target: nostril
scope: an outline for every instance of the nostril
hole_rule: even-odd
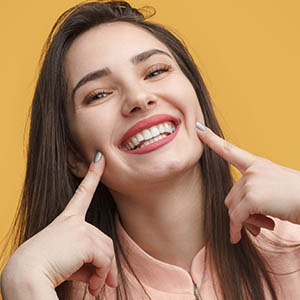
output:
[[[152,105],[155,104],[155,101],[152,101],[152,100],[148,102],[148,105]]]
[[[131,111],[131,113],[133,113],[139,111],[141,109],[138,107],[134,107]]]

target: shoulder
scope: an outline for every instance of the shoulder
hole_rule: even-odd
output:
[[[280,274],[284,274],[296,272],[300,274],[299,270],[300,268],[300,225],[299,225],[273,218],[275,222],[275,227],[273,231],[262,229],[261,233],[258,237],[253,239],[253,241],[271,268],[273,272]]]
[[[260,248],[267,250],[270,250],[277,246],[282,249],[283,248],[297,248],[296,246],[298,245],[300,251],[300,225],[294,224],[290,222],[281,220],[276,218],[271,218],[275,221],[275,226],[273,231],[267,229],[261,228],[261,234],[257,236],[259,237],[253,238],[253,242]]]
[[[285,241],[293,243],[300,243],[300,225],[291,223],[292,222],[284,221],[274,218],[273,219],[275,222],[275,227],[273,233],[278,238]]]
[[[257,240],[257,245],[267,264],[267,268],[269,271],[278,294],[278,299],[300,299],[300,292],[299,288],[300,276],[300,225],[295,224],[277,219],[274,219],[275,223],[274,231],[262,230],[262,234]]]

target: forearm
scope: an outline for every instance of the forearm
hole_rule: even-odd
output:
[[[58,300],[58,298],[54,288],[51,286],[50,282],[37,276],[33,276],[28,269],[27,274],[15,274],[9,270],[5,269],[2,274],[1,279],[1,284],[2,300],[54,300]]]

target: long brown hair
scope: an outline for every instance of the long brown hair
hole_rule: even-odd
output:
[[[65,54],[76,37],[95,26],[105,23],[119,21],[128,22],[145,29],[166,45],[173,55],[185,75],[191,82],[197,94],[206,125],[222,138],[223,136],[214,113],[207,89],[195,63],[183,43],[173,34],[162,26],[148,21],[146,17],[154,15],[154,10],[150,8],[139,11],[123,1],[97,1],[78,5],[63,13],[56,22],[48,38],[43,51],[41,68],[32,104],[26,176],[20,205],[14,225],[16,231],[13,240],[15,248],[44,228],[64,209],[80,182],[78,178],[74,177],[67,163],[67,154],[69,150],[76,151],[76,146],[70,135],[65,111],[67,95],[67,88],[64,67]],[[264,283],[273,299],[277,299],[267,268],[266,263],[249,238],[246,231],[242,231],[243,238],[236,246],[230,243],[228,214],[223,201],[233,185],[233,181],[228,163],[206,146],[200,162],[202,172],[205,197],[204,210],[204,227],[207,258],[217,275],[216,282],[221,288],[221,298],[226,299],[265,299]],[[87,220],[113,239],[121,283],[117,291],[117,299],[128,299],[126,282],[119,256],[125,255],[119,242],[114,219],[116,208],[110,192],[103,184],[99,184],[87,214]],[[56,288],[60,299],[69,299],[71,284],[66,282]]]

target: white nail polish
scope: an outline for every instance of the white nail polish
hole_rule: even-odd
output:
[[[102,158],[102,153],[98,151],[95,156],[93,162],[96,163]]]
[[[205,131],[206,130],[206,126],[205,126],[201,123],[199,121],[197,122],[196,123],[196,127],[202,131]]]

